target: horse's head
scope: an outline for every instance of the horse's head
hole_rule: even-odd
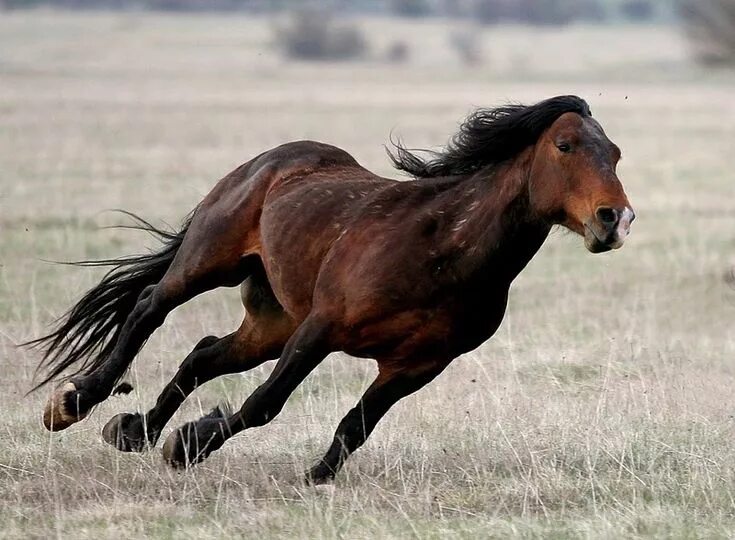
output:
[[[619,148],[608,139],[599,123],[591,117],[565,112],[546,131],[538,141],[534,155],[531,174],[530,196],[533,209],[552,220],[583,236],[588,250],[594,253],[605,252],[622,246],[635,216],[616,172],[616,167],[621,155]]]

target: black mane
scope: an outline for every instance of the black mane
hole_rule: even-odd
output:
[[[388,151],[390,157],[397,169],[404,171],[418,178],[428,178],[471,174],[486,166],[500,163],[516,155],[527,147],[534,144],[545,130],[561,115],[570,111],[587,117],[592,115],[585,100],[571,95],[551,98],[530,106],[516,104],[503,106],[491,109],[478,109],[467,117],[443,151],[437,152],[422,150],[430,156],[422,157],[405,148],[400,142],[394,143],[395,153]]]

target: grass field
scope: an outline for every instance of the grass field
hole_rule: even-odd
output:
[[[372,37],[373,57],[356,64],[287,64],[272,50],[269,22],[243,17],[26,13],[0,14],[0,501],[0,537],[140,538],[277,537],[375,538],[392,537],[657,538],[733,537],[735,533],[735,291],[726,279],[735,261],[735,214],[733,160],[735,145],[735,74],[703,72],[690,65],[676,29],[639,27],[605,28],[573,27],[560,31],[505,28],[483,35],[486,64],[470,68],[459,65],[445,45],[450,30],[435,22],[362,21]],[[144,234],[98,228],[124,220],[104,209],[126,208],[159,223],[177,224],[221,176],[259,152],[289,139],[313,138],[341,145],[372,170],[391,174],[382,145],[392,130],[414,146],[441,145],[472,106],[536,100],[563,92],[587,97],[597,118],[624,151],[619,171],[639,218],[623,251],[593,257],[573,235],[556,232],[513,286],[507,318],[493,340],[455,362],[435,383],[395,406],[331,488],[310,488],[299,477],[325,449],[338,422],[376,371],[373,363],[334,354],[310,376],[271,425],[241,434],[194,471],[177,472],[164,466],[158,449],[142,455],[121,454],[102,442],[99,430],[114,413],[147,409],[188,351],[203,335],[233,330],[243,314],[235,290],[207,294],[176,311],[139,356],[130,374],[136,392],[108,400],[87,420],[59,434],[48,434],[39,423],[45,392],[23,395],[31,387],[38,354],[13,345],[38,334],[101,276],[96,272],[42,262],[120,255],[154,247]],[[271,363],[252,372],[210,382],[187,401],[169,430],[226,399],[238,404],[265,378]],[[415,51],[407,65],[385,65],[377,60],[389,39],[406,38]]]

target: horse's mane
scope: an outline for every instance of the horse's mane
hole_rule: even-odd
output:
[[[551,98],[530,106],[512,104],[490,109],[479,109],[469,115],[443,151],[420,150],[426,157],[418,155],[404,147],[400,141],[394,142],[395,152],[387,151],[397,169],[404,171],[417,178],[429,178],[471,174],[487,166],[498,164],[513,157],[527,147],[533,145],[547,128],[561,115],[570,111],[587,117],[592,115],[586,101],[576,96],[569,95]]]

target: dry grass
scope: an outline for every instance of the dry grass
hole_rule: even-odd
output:
[[[728,74],[708,75],[688,66],[678,36],[664,28],[569,28],[558,34],[513,28],[484,36],[487,65],[467,69],[451,63],[450,30],[433,23],[365,21],[377,51],[395,35],[415,44],[428,35],[406,66],[284,64],[268,46],[268,23],[242,18],[87,15],[61,16],[40,12],[0,16],[0,411],[0,536],[13,537],[438,537],[732,537],[735,532],[735,466],[733,406],[735,292],[722,280],[735,254],[732,151],[735,146],[735,78]],[[414,145],[441,144],[471,105],[492,104],[509,98],[529,101],[569,91],[583,95],[624,154],[620,172],[639,215],[627,247],[619,253],[591,257],[572,235],[555,234],[514,286],[507,318],[494,340],[456,362],[430,387],[396,406],[330,490],[301,486],[298,475],[323,451],[337,423],[373,374],[373,364],[334,354],[295,393],[282,415],[268,426],[239,436],[195,471],[180,473],[164,467],[157,450],[145,455],[122,455],[100,441],[100,428],[113,413],[146,408],[199,336],[227,331],[237,325],[242,311],[232,290],[210,294],[180,309],[149,343],[132,370],[137,392],[102,404],[92,418],[61,434],[45,433],[39,422],[43,393],[27,396],[38,355],[12,345],[36,334],[100,276],[94,272],[49,265],[39,259],[74,259],[142,250],[147,238],[129,232],[95,230],[118,219],[99,210],[120,207],[175,224],[208,190],[216,178],[262,150],[289,139],[314,138],[341,144],[374,170],[390,173],[381,145],[392,128]],[[171,426],[194,417],[223,398],[239,403],[266,375],[268,367],[210,383],[191,398]],[[528,42],[542,45],[536,55],[522,48]]]

